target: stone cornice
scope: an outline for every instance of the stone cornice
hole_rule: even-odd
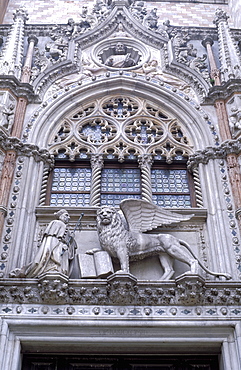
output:
[[[26,83],[22,83],[14,76],[12,76],[0,75],[0,89],[4,89],[4,90],[8,89],[17,97],[25,98],[30,102],[39,102],[39,98],[38,97],[34,92],[33,88],[30,84]]]
[[[205,99],[204,103],[209,104],[214,104],[216,101],[221,99],[226,100],[230,98],[233,94],[239,92],[241,93],[241,79],[233,79],[228,81],[224,84],[220,86],[213,86],[209,91],[208,95]]]
[[[117,272],[106,279],[87,280],[85,279],[74,280],[50,279],[41,280],[20,278],[21,279],[12,278],[0,279],[0,299],[2,303],[9,304],[19,303],[20,304],[57,304],[61,305],[65,304],[78,305],[119,305],[156,306],[160,305],[167,306],[187,306],[209,306],[213,305],[220,306],[232,306],[241,304],[241,282],[234,281],[230,282],[223,282],[206,281],[198,275],[194,276],[181,276],[173,280],[165,282],[155,281],[138,281],[133,275],[119,276]]]
[[[216,147],[207,147],[203,150],[199,150],[194,153],[195,154],[190,155],[188,162],[188,169],[191,170],[196,167],[201,163],[203,164],[207,164],[208,163],[210,159],[224,159],[226,158],[228,154],[232,154],[233,153],[239,155],[241,152],[241,138],[240,138],[236,140],[227,140],[225,141],[220,145]]]
[[[19,156],[32,157],[34,158],[36,162],[42,161],[47,164],[52,166],[54,162],[54,160],[52,156],[49,152],[49,151],[45,149],[41,149],[36,145],[32,144],[24,143],[19,139],[15,137],[11,137],[6,134],[5,132],[0,130],[0,148],[6,152],[7,151],[14,151]]]

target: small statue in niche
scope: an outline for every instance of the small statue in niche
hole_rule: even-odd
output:
[[[232,133],[233,133],[237,130],[241,130],[241,109],[234,107],[232,107],[231,110],[231,114],[229,116],[229,123]]]
[[[7,108],[5,104],[0,104],[0,125],[6,129],[7,130],[11,129],[13,122],[14,117],[14,113],[15,105],[12,103],[11,102]]]
[[[144,18],[147,14],[147,10],[146,10],[144,1],[134,1],[131,5],[130,9],[132,13],[135,18],[142,22]]]
[[[169,234],[145,234],[144,232],[157,228],[158,226],[178,223],[185,220],[189,220],[192,216],[183,216],[163,209],[153,204],[143,200],[135,199],[126,199],[119,204],[123,214],[121,215],[113,208],[108,206],[104,206],[99,209],[97,213],[97,229],[99,236],[100,244],[103,250],[107,251],[112,257],[119,259],[121,270],[128,273],[129,271],[129,261],[135,261],[143,259],[150,256],[157,255],[164,270],[161,280],[168,280],[174,275],[173,264],[173,258],[190,265],[190,270],[189,274],[197,274],[198,265],[209,274],[219,277],[223,276],[227,279],[231,279],[230,275],[226,273],[218,273],[209,270],[196,258],[188,244]]]
[[[83,7],[82,5],[82,13],[79,14],[80,18],[80,20],[78,24],[79,28],[79,32],[82,33],[89,29],[93,28],[94,26],[97,22],[97,17],[93,14],[88,13],[88,8],[85,4]]]
[[[104,64],[107,66],[111,67],[120,68],[126,68],[134,66],[136,64],[135,60],[131,57],[130,53],[127,52],[127,48],[123,43],[119,42],[115,45],[114,50],[114,54],[109,56],[106,60]]]
[[[37,253],[33,261],[28,265],[20,269],[18,268],[9,273],[9,277],[19,277],[36,278],[45,273],[60,273],[69,276],[71,272],[71,262],[73,261],[75,254],[75,250],[77,247],[75,242],[67,227],[70,218],[68,213],[64,208],[55,213],[57,219],[50,222],[45,230]]]
[[[158,28],[158,22],[159,16],[157,14],[157,8],[153,8],[148,15],[145,16],[144,21],[144,25],[150,29],[153,30],[157,30]]]

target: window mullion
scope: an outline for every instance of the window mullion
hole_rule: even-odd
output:
[[[100,206],[101,183],[101,172],[104,165],[103,155],[99,155],[93,154],[91,157],[92,181],[91,179],[90,203],[91,206]]]
[[[138,158],[139,166],[141,170],[141,179],[142,195],[142,199],[152,203],[152,195],[151,176],[151,168],[153,161],[152,156],[148,154],[144,154],[146,155],[140,155]]]

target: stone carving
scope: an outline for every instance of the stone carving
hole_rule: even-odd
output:
[[[57,25],[53,28],[53,29],[50,35],[52,41],[48,42],[45,46],[45,50],[47,51],[49,58],[52,63],[54,63],[57,61],[61,61],[65,59],[66,57],[68,46],[68,41],[64,34],[64,31],[61,26]]]
[[[151,61],[144,63],[141,69],[136,70],[137,73],[144,73],[147,79],[153,78],[172,85],[176,87],[185,92],[189,88],[190,90],[190,86],[188,85],[183,81],[176,77],[169,74],[163,72],[161,67],[156,59],[152,59]]]
[[[110,6],[106,3],[101,0],[96,0],[96,2],[94,6],[93,7],[93,12],[97,17],[99,22],[100,22],[105,19],[110,12],[111,10]]]
[[[188,43],[190,37],[186,29],[182,28],[181,30],[172,31],[173,37],[172,39],[175,56],[177,62],[186,64],[188,66],[192,69],[201,74],[202,74],[203,78],[208,79],[209,75],[206,63],[203,63],[207,60],[207,55],[203,53],[203,56],[197,56],[197,50],[192,44]]]
[[[91,28],[93,28],[96,23],[97,23],[97,19],[95,15],[88,12],[88,8],[85,4],[82,8],[82,12],[80,15],[80,21],[79,23],[80,33],[82,33]]]
[[[24,277],[35,278],[47,273],[60,273],[69,276],[71,269],[71,261],[74,259],[76,244],[68,230],[67,225],[69,221],[69,213],[63,209],[55,213],[57,219],[50,222],[45,231],[37,254],[32,262],[28,265],[20,269],[18,268],[14,270],[10,273],[10,277]]]
[[[233,133],[238,130],[241,130],[241,109],[236,107],[232,107],[231,110],[231,112],[229,116],[229,123],[232,133]]]
[[[7,130],[8,130],[12,127],[14,116],[15,105],[12,103],[10,103],[8,107],[4,104],[0,104],[0,125],[6,129]]]
[[[221,306],[226,305],[232,307],[241,303],[241,284],[236,282],[230,282],[228,287],[224,286],[223,282],[216,282],[204,281],[199,276],[177,278],[176,281],[160,282],[139,282],[130,274],[117,273],[112,275],[107,280],[99,280],[97,285],[90,281],[81,280],[77,281],[62,281],[57,278],[51,280],[45,279],[38,283],[34,279],[25,281],[23,280],[3,279],[0,283],[0,299],[2,304],[40,304],[42,303],[49,304],[96,305],[121,305],[120,309],[124,310],[123,305],[136,305],[141,306],[146,305],[157,306],[161,305],[166,306],[174,305],[178,307],[186,306],[193,307],[197,305],[204,306]]]
[[[102,75],[106,70],[107,72],[107,68],[103,66],[99,67],[93,62],[91,62],[87,59],[82,59],[82,68],[80,72],[71,74],[66,76],[65,76],[56,82],[56,84],[59,88],[63,88],[71,84],[76,82],[79,83],[83,80],[90,77],[94,78],[97,76]]]
[[[151,9],[149,14],[145,16],[143,22],[146,27],[152,30],[157,30],[158,28],[158,18],[159,18],[157,14],[157,8],[152,8],[154,9]]]
[[[235,153],[236,154],[240,154],[241,150],[241,138],[234,140],[227,140],[217,147],[207,147],[203,150],[198,150],[193,154],[190,155],[188,161],[188,169],[191,170],[196,167],[201,163],[206,164],[208,163],[210,159],[223,159],[229,154]]]
[[[132,58],[130,53],[128,51],[127,53],[127,48],[123,43],[119,42],[112,49],[113,54],[112,54],[108,57],[104,63],[105,65],[109,67],[122,68],[127,68],[136,65],[136,61]]]
[[[130,9],[132,13],[135,18],[142,22],[144,18],[147,14],[147,11],[145,7],[144,6],[144,1],[134,1],[131,6]]]
[[[187,243],[168,234],[158,234],[154,235],[146,234],[142,232],[154,229],[158,226],[181,222],[181,221],[188,220],[193,216],[183,216],[164,210],[153,204],[143,200],[133,199],[128,199],[121,202],[120,207],[128,225],[128,229],[120,214],[113,208],[106,206],[101,207],[97,213],[97,228],[101,247],[108,252],[111,256],[119,259],[121,268],[125,272],[129,272],[129,261],[142,259],[152,255],[158,255],[161,264],[164,270],[161,280],[168,280],[173,276],[174,272],[172,264],[174,258],[189,265],[190,269],[189,274],[197,274],[198,265],[200,265],[207,273],[218,277],[223,276],[227,279],[231,278],[230,274],[213,272],[206,268],[195,256]]]

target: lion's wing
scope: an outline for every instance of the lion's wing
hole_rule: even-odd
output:
[[[177,223],[191,219],[193,215],[184,216],[164,209],[152,203],[139,199],[127,199],[120,202],[120,207],[128,223],[130,231],[142,231],[142,232],[154,229],[159,226]]]

